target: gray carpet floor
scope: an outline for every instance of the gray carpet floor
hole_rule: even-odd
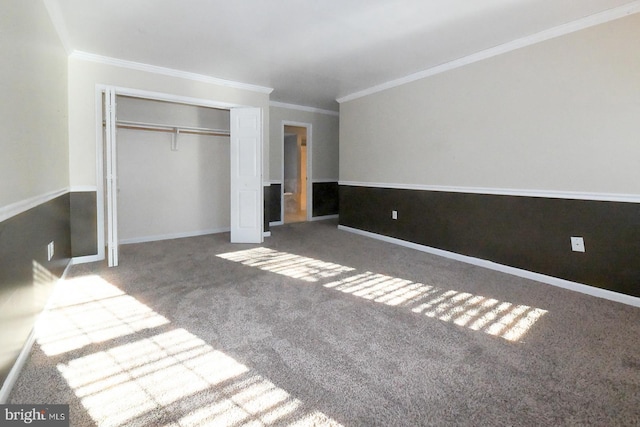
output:
[[[276,226],[263,245],[230,245],[228,234],[222,234],[122,246],[120,267],[109,269],[102,263],[73,266],[66,280],[58,286],[50,308],[38,326],[38,339],[9,399],[11,403],[69,403],[73,426],[318,425],[372,426],[463,425],[479,426],[640,425],[640,309],[401,247],[338,230],[334,221]]]

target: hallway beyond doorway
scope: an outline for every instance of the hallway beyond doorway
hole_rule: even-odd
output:
[[[307,171],[308,167],[307,162],[307,128],[302,126],[284,125],[283,158],[283,168],[284,186],[283,191],[284,219],[284,223],[299,222],[307,221]]]

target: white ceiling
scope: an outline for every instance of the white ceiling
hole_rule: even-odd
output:
[[[635,1],[623,0],[223,0],[44,0],[68,51],[78,51],[200,74],[233,81],[274,88],[270,100],[325,109],[338,110],[336,99],[493,47]]]

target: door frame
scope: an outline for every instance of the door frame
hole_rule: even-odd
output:
[[[119,250],[118,227],[118,210],[117,206],[118,202],[117,158],[116,107],[116,91],[112,88],[107,88],[104,93],[103,101],[103,105],[106,110],[104,114],[105,122],[105,131],[103,134],[105,147],[102,152],[106,155],[104,177],[101,181],[106,188],[106,195],[107,207],[106,214],[107,240],[106,245],[108,264],[109,267],[118,266]]]
[[[104,260],[106,256],[105,251],[109,231],[105,212],[107,201],[105,191],[105,154],[110,157],[111,153],[105,153],[106,143],[103,128],[103,120],[104,108],[103,95],[111,90],[117,95],[197,106],[230,110],[234,108],[247,108],[256,106],[238,104],[212,100],[137,89],[103,84],[95,84],[95,99],[96,105],[95,118],[96,140],[96,179],[97,185],[96,194],[97,216],[97,235],[98,249],[97,260]],[[264,147],[261,147],[258,161],[261,168],[263,164]],[[117,168],[117,159],[109,159],[113,169]],[[261,130],[264,146],[264,121],[261,121]],[[259,218],[260,223],[264,223],[264,211],[262,211],[262,218]],[[117,210],[113,214],[117,219]]]
[[[284,189],[284,179],[285,159],[284,150],[285,126],[301,127],[306,129],[307,144],[306,175],[306,182],[305,184],[307,192],[306,197],[306,221],[311,221],[313,216],[312,208],[313,204],[312,157],[312,123],[283,120],[281,122],[281,157],[282,161],[281,168],[281,188],[280,195],[281,199],[280,214],[281,222],[285,224]]]

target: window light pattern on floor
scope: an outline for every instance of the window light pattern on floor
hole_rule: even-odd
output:
[[[519,341],[523,336],[547,311],[542,309],[500,301],[453,290],[445,290],[432,286],[370,272],[366,272],[342,280],[324,284],[326,288],[331,288],[383,304],[410,308],[412,312],[421,314],[444,321],[467,327],[473,330],[480,331],[512,341]]]
[[[43,351],[49,356],[56,355],[81,348],[94,343],[98,343],[132,334],[136,332],[168,324],[168,320],[137,300],[113,286],[107,284],[101,277],[93,275],[77,279],[67,280],[64,285],[57,288],[47,313],[47,321],[39,324],[39,343]]]
[[[413,312],[495,336],[511,341],[520,341],[524,335],[547,311],[539,308],[514,304],[459,291],[442,289],[433,286],[371,272],[359,273],[353,268],[300,256],[267,248],[252,249],[218,255],[222,258],[287,276],[315,282],[348,273],[345,277],[322,284],[323,286],[379,303],[406,308]]]
[[[217,255],[221,258],[241,263],[245,265],[280,274],[290,277],[310,282],[314,282],[354,270],[353,268],[348,267],[337,264],[277,251],[267,248],[257,248]]]
[[[45,312],[39,331],[38,343],[52,355],[61,359],[58,369],[97,425],[114,427],[143,425],[166,426],[190,426],[239,425],[265,426],[284,423],[288,425],[317,425],[340,426],[338,422],[318,411],[305,407],[303,403],[256,372],[182,328],[172,328],[168,320],[98,276],[88,276],[61,282],[58,286],[51,311]],[[91,312],[107,322],[104,328],[98,328],[99,320],[91,320]],[[86,354],[98,342],[101,349]],[[110,347],[107,339],[120,339]],[[50,319],[55,326],[47,328]],[[79,348],[80,356],[73,356]]]

